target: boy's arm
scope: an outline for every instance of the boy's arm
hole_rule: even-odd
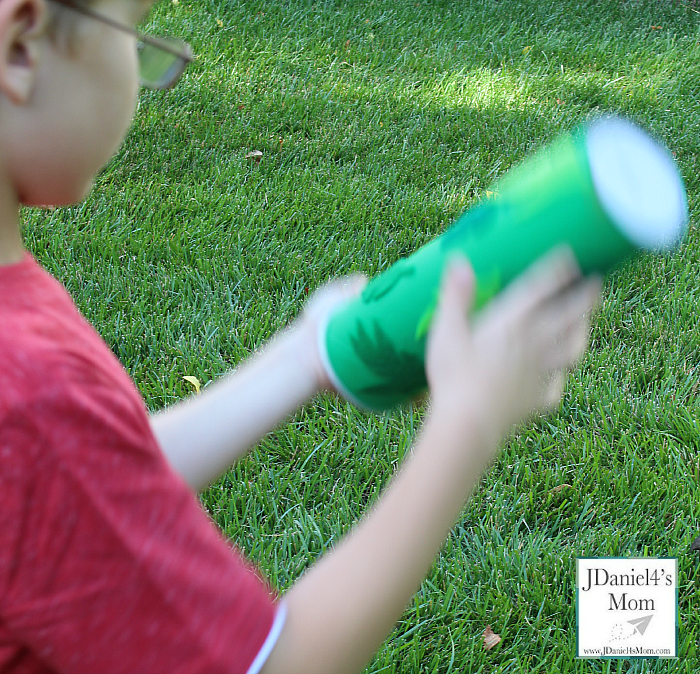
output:
[[[170,463],[194,490],[200,490],[208,485],[267,433],[318,391],[318,383],[306,357],[305,336],[301,327],[297,326],[279,335],[261,352],[257,354],[235,371],[197,395],[151,416],[151,427],[163,451]]]
[[[463,438],[436,416],[426,422],[414,451],[376,506],[348,537],[296,583],[284,597],[287,609],[286,623],[261,674],[333,674],[361,672],[388,634],[429,569],[442,543],[497,447],[498,438],[475,410],[469,416],[469,438]]]
[[[200,490],[207,486],[270,431],[320,390],[331,387],[321,363],[316,344],[318,324],[326,313],[356,294],[364,283],[363,277],[349,277],[329,284],[310,299],[301,318],[235,371],[195,396],[151,416],[151,428],[169,462],[194,490]]]
[[[353,532],[297,582],[285,596],[287,620],[263,670],[263,674],[359,673],[385,638],[423,578],[465,502],[496,451],[500,439],[511,426],[536,409],[545,409],[559,401],[563,378],[550,376],[579,359],[588,339],[588,313],[600,290],[600,282],[595,280],[568,287],[575,275],[575,268],[566,257],[554,257],[544,267],[540,265],[493,304],[473,332],[468,331],[463,312],[469,296],[469,282],[454,275],[442,294],[441,305],[429,338],[426,365],[433,407],[413,453],[378,503]]]

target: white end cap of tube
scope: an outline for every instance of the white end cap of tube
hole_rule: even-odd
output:
[[[688,214],[687,197],[678,168],[668,152],[645,132],[624,119],[614,117],[597,120],[591,124],[586,135],[587,152],[594,186],[602,207],[623,234],[639,247],[647,250],[667,251],[679,244],[687,228]]]

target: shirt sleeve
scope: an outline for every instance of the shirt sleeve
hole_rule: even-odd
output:
[[[0,620],[9,633],[58,673],[256,674],[271,649],[284,621],[284,609],[279,610],[268,586],[228,543],[203,511],[195,495],[170,468],[149,432],[134,432],[145,423],[133,406],[104,392],[85,397],[66,390],[38,398],[0,419]]]

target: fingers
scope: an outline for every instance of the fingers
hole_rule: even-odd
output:
[[[336,296],[350,298],[358,294],[368,282],[367,275],[355,273],[339,278],[335,279],[327,283],[321,290],[323,292],[336,294]]]
[[[459,335],[467,332],[467,321],[466,317],[473,303],[476,282],[473,270],[466,258],[454,256],[448,263],[443,274],[437,311],[431,332],[437,332]]]
[[[539,305],[560,293],[581,275],[580,269],[570,246],[559,246],[535,262],[510,284],[505,289],[494,301],[498,305],[508,305],[518,308],[520,315],[526,315]]]
[[[338,294],[340,299],[351,299],[360,294],[369,281],[366,275],[357,273],[349,275],[338,280]]]
[[[454,392],[446,397],[454,397],[469,377],[463,364],[471,352],[471,332],[468,322],[467,315],[473,304],[475,292],[476,280],[471,264],[462,256],[454,256],[447,264],[442,276],[437,308],[433,317],[426,346],[426,375],[432,397],[441,397],[438,388]]]
[[[581,358],[588,344],[590,329],[590,313],[601,298],[602,280],[598,277],[591,277],[576,284],[548,303],[542,310],[542,322],[550,337],[550,342],[545,347],[543,363],[547,369],[570,367]]]
[[[542,408],[545,410],[550,410],[559,404],[564,388],[566,376],[564,371],[560,370],[556,370],[550,375],[548,380],[545,385],[542,397]]]
[[[314,292],[307,301],[305,307],[305,314],[318,318],[337,308],[341,305],[357,296],[362,290],[367,283],[367,276],[360,274],[354,274],[333,280]]]
[[[368,281],[368,277],[364,274],[359,273],[355,273],[346,277],[348,286],[353,292],[357,292],[363,289],[367,285]]]
[[[566,378],[566,369],[574,365],[583,355],[588,344],[590,329],[590,316],[592,311],[600,301],[600,295],[602,288],[602,279],[596,276],[582,280],[553,300],[547,308],[549,315],[549,329],[554,336],[550,347],[545,349],[542,364],[543,369],[550,373],[543,387],[542,406],[545,410],[553,409],[561,400]]]
[[[557,324],[563,326],[571,324],[584,314],[588,314],[599,304],[602,288],[602,278],[596,275],[582,279],[556,296],[552,297],[550,302],[543,309],[543,315]]]

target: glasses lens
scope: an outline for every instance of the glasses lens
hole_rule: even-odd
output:
[[[151,43],[138,42],[139,72],[141,83],[148,88],[163,89],[173,86],[182,74],[187,63],[186,59],[166,50],[170,49],[181,54],[187,53],[187,45],[182,41],[168,39],[157,40],[167,48],[163,49]]]

